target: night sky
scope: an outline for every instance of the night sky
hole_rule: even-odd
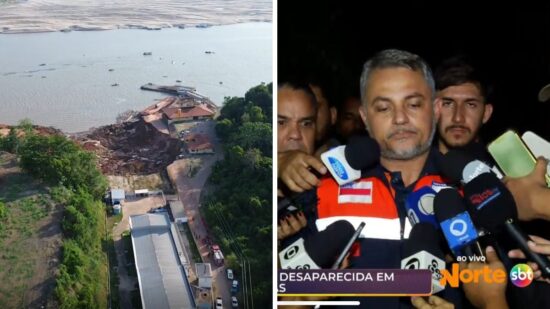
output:
[[[315,67],[326,67],[338,83],[359,88],[358,81],[364,61],[378,51],[388,48],[404,49],[422,56],[433,68],[446,58],[458,54],[466,55],[473,59],[476,66],[489,76],[495,90],[493,101],[495,111],[492,118],[482,131],[482,136],[487,143],[509,128],[516,129],[520,134],[529,129],[550,141],[550,102],[540,103],[537,99],[538,91],[550,81],[550,0],[544,4],[523,2],[506,4],[491,2],[492,6],[481,7],[471,1],[439,1],[445,4],[430,4],[425,1],[411,1],[404,3],[393,1],[296,1],[280,0],[278,4],[278,73],[281,79],[297,70]]]

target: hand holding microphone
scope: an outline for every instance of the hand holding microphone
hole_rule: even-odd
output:
[[[550,240],[544,239],[544,238],[532,235],[528,235],[531,240],[528,241],[528,247],[534,252],[540,254],[546,255],[550,260]],[[541,272],[537,264],[532,262],[528,262],[529,266],[533,269],[535,279],[546,282],[550,284],[550,279],[545,279],[541,277]],[[516,249],[509,252],[508,255],[511,258],[516,258],[525,259],[526,257],[524,253],[520,249]]]
[[[453,309],[455,308],[454,304],[448,302],[442,298],[439,297],[434,295],[430,295],[432,296],[427,297],[427,300],[421,297],[413,297],[411,298],[411,302],[414,307],[418,309]]]
[[[517,225],[517,209],[512,195],[500,181],[493,175],[488,172],[479,176],[464,186],[464,194],[466,199],[469,203],[477,223],[486,230],[492,234],[505,233],[515,242],[529,259],[538,264],[541,270],[541,275],[546,278],[550,278],[550,263],[547,258],[531,250],[527,244],[528,238]]]
[[[479,282],[475,282],[463,283],[462,287],[469,301],[477,308],[482,308],[486,309],[493,308],[508,308],[505,295],[507,280],[505,280],[501,283],[491,282],[489,283],[483,280],[479,280]],[[487,263],[471,262],[473,263],[460,263],[461,269],[465,268],[474,271],[482,271],[487,266],[493,271],[500,269],[505,272],[505,268],[503,264],[499,259],[494,249],[490,245],[486,249],[486,259]]]
[[[347,145],[339,146],[331,149],[321,154],[321,159],[339,185],[344,185],[360,178],[362,170],[370,167],[379,161],[380,151],[378,143],[373,139],[367,136],[353,136],[349,141]]]
[[[547,172],[547,167],[548,161],[543,158],[538,158],[534,171],[526,176],[518,178],[513,178],[507,177],[503,180],[506,187],[509,189],[513,196],[517,206],[519,219],[523,220],[544,219],[550,222],[550,209],[547,204],[550,199],[550,190],[547,186],[545,177]]]
[[[299,212],[287,214],[285,217],[279,220],[277,228],[277,236],[278,240],[284,239],[299,232],[301,229],[307,225],[307,220],[304,215],[303,211],[299,211]]]
[[[319,180],[315,173],[323,175],[328,171],[320,160],[313,156],[301,151],[295,150],[281,153],[278,154],[278,178],[287,186],[290,191],[300,193],[315,187],[319,184]]]

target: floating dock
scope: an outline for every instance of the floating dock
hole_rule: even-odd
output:
[[[140,89],[145,90],[160,92],[175,95],[184,95],[189,93],[190,92],[196,92],[196,88],[188,86],[175,85],[173,86],[165,86],[157,85],[150,83],[147,84],[142,86],[141,85]]]

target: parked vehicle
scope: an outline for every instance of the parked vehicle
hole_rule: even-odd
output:
[[[238,302],[236,297],[234,296],[232,296],[231,301],[232,308],[238,308]]]
[[[232,280],[234,279],[233,270],[229,268],[227,270],[227,276],[228,280]]]
[[[217,297],[216,302],[216,309],[223,309],[223,302],[221,298],[222,297]]]
[[[231,292],[232,294],[236,294],[238,291],[238,282],[237,280],[233,280],[231,287]]]
[[[214,262],[215,265],[220,266],[224,264],[224,258],[223,254],[218,245],[214,244],[213,246],[212,244],[211,252]]]

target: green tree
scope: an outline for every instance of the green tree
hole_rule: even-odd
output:
[[[4,203],[0,201],[0,219],[4,219],[7,215],[7,209]]]
[[[25,134],[26,135],[32,134],[33,132],[33,124],[31,120],[27,118],[26,118],[19,121],[18,128],[20,128]]]
[[[271,307],[271,297],[272,231],[271,214],[272,178],[272,151],[271,100],[272,85],[262,84],[247,91],[244,99],[236,97],[226,99],[216,126],[225,148],[225,159],[216,163],[213,167],[209,182],[216,187],[212,193],[204,197],[202,211],[226,257],[226,265],[238,269],[245,258],[250,264],[252,281],[254,283],[254,303],[258,308]],[[241,250],[235,250],[237,246]]]
[[[267,85],[263,83],[262,84],[252,88],[245,93],[245,102],[252,102],[256,106],[260,107],[267,121],[272,119],[272,108],[273,104],[272,91],[272,83]],[[257,121],[256,119],[251,121]]]
[[[30,135],[19,148],[20,162],[21,167],[31,174],[48,183],[54,185],[60,184],[74,190],[84,188],[92,194],[94,198],[101,198],[106,189],[107,184],[105,179],[97,168],[94,155],[92,153],[84,151],[72,141],[62,136],[55,135],[51,136]]]
[[[1,150],[12,153],[15,153],[17,149],[18,143],[18,139],[16,129],[17,128],[11,127],[9,132],[7,136],[3,138],[2,139],[0,144],[1,148]]]
[[[231,120],[227,118],[221,120],[216,123],[216,128],[215,126],[217,136],[222,140],[226,141],[228,137],[232,134],[233,130],[233,124]]]

